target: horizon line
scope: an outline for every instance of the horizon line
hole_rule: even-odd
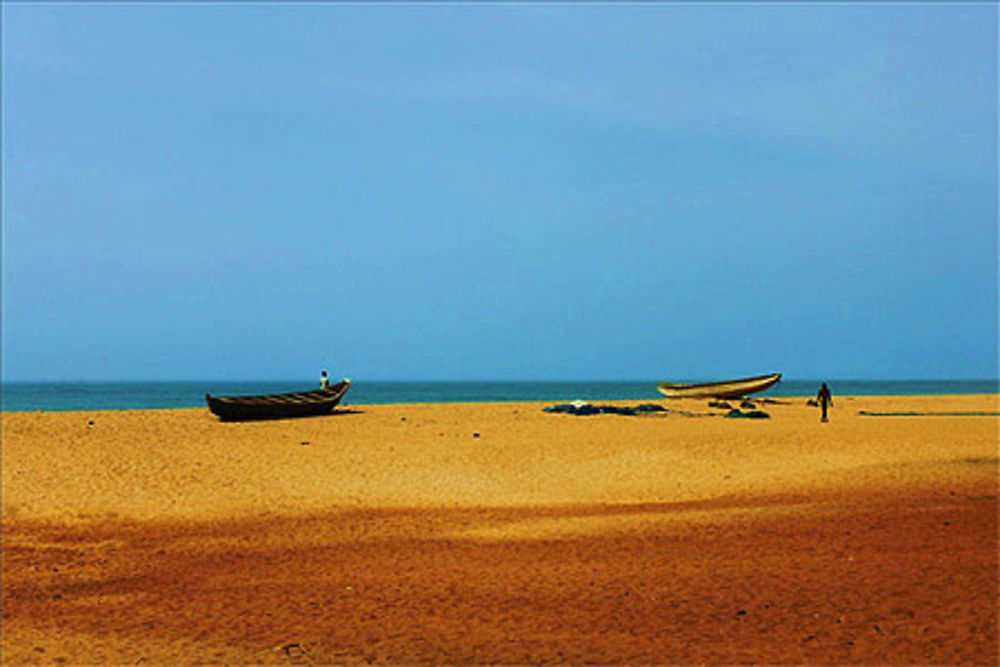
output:
[[[6,385],[21,384],[108,384],[117,383],[140,384],[217,382],[264,383],[289,383],[306,381],[301,378],[240,378],[206,377],[202,378],[177,378],[152,380],[148,379],[118,378],[95,379],[91,378],[70,378],[0,379],[0,384]],[[541,379],[495,378],[475,378],[453,379],[446,378],[418,379],[383,378],[361,379],[352,378],[352,383],[392,383],[396,384],[437,383],[589,383],[657,383],[663,381],[649,378],[570,378],[566,379],[550,378]],[[897,377],[839,377],[835,376],[811,377],[782,377],[781,382],[967,382],[1000,382],[1000,375],[992,377],[947,377],[943,376]],[[722,381],[717,379],[711,380],[701,377],[680,377],[678,381]]]

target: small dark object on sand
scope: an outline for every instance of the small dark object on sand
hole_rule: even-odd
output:
[[[727,418],[763,419],[771,418],[769,414],[762,411],[753,410],[745,412],[743,412],[737,409],[733,409],[724,416]]]
[[[280,648],[285,654],[289,656],[296,655],[303,655],[307,653],[305,647],[298,643],[290,643],[281,646]]]
[[[752,410],[756,409],[756,405],[752,402],[748,400],[743,400],[740,405],[740,408],[745,409]]]
[[[712,400],[714,401],[709,401],[708,406],[709,407],[721,409],[732,410],[732,405],[725,401]]]
[[[665,408],[656,404],[643,404],[633,407],[621,407],[609,405],[594,405],[580,401],[570,404],[562,404],[543,408],[543,412],[572,414],[578,416],[586,416],[598,414],[613,414],[631,416],[650,414],[656,412],[666,412]]]
[[[818,407],[818,405],[817,401],[813,399],[810,399],[806,401],[806,405],[809,406],[814,407]]]

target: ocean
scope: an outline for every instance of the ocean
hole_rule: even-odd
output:
[[[26,382],[4,383],[0,387],[0,402],[3,412],[152,409],[204,407],[204,394],[225,395],[258,394],[301,391],[317,386],[315,381],[174,381],[170,382],[72,382],[49,383]],[[555,403],[583,400],[593,402],[616,400],[654,401],[662,398],[656,389],[656,380],[642,381],[592,381],[531,382],[521,381],[457,382],[377,382],[355,381],[341,405],[421,403],[548,401]],[[920,395],[1000,393],[1000,380],[827,380],[834,395]],[[767,397],[815,396],[821,381],[816,380],[787,380],[756,396]]]

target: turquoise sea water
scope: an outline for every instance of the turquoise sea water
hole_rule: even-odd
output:
[[[172,382],[27,383],[3,383],[0,402],[4,411],[54,411],[181,408],[205,406],[204,395],[210,393],[218,395],[265,394],[311,389],[317,384],[312,381],[233,382],[229,381],[178,381]],[[491,402],[536,401],[566,402],[579,399],[591,402],[613,400],[660,400],[655,380],[643,381],[511,382],[376,382],[354,381],[344,400],[345,405],[450,402]],[[884,381],[828,380],[833,395],[923,395],[1000,393],[1000,380],[916,380]],[[767,397],[814,396],[821,381],[807,380],[787,380],[758,395]]]

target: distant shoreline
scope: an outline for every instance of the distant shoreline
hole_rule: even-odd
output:
[[[308,381],[214,382],[170,381],[166,382],[4,383],[2,395],[2,413],[114,410],[151,410],[205,408],[204,394],[223,395],[266,394],[305,390],[313,385]],[[449,381],[425,382],[366,382],[355,381],[341,406],[525,403],[545,402],[554,404],[581,400],[593,403],[614,401],[659,402],[668,400],[659,394],[653,381],[556,382],[526,381],[457,382]],[[834,397],[895,396],[1000,396],[1000,382],[993,380],[847,381],[829,380]],[[750,398],[760,399],[801,400],[814,396],[820,381],[790,380]]]

